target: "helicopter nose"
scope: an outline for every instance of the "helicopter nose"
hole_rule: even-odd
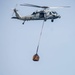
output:
[[[58,18],[61,18],[60,14],[59,16],[58,14]]]

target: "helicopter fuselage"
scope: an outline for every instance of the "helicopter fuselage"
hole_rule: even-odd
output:
[[[55,11],[47,11],[43,10],[34,12],[30,15],[26,16],[22,16],[22,17],[17,13],[16,9],[14,9],[15,15],[17,17],[12,17],[13,19],[17,19],[25,21],[34,20],[42,20],[47,21],[45,20],[51,19],[51,22],[55,21],[53,20],[61,17],[59,16],[61,15],[57,15],[59,14]]]

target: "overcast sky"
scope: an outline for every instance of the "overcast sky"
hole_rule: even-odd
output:
[[[75,75],[75,1],[73,0],[11,0],[1,0],[0,3],[0,75]],[[27,21],[23,26],[22,23],[24,21],[16,20],[11,19],[13,11],[10,9],[15,8],[16,4],[18,4],[18,6],[16,7],[19,11],[17,12],[22,16],[23,16],[27,15],[32,14],[33,11],[40,10],[36,8],[24,7],[19,6],[19,4],[23,3],[29,3],[38,5],[55,6],[63,6],[67,5],[72,7],[68,8],[62,9],[56,9],[53,11],[57,11],[60,16],[61,14],[61,18],[59,19],[54,20],[53,24],[51,21],[51,20],[46,21],[44,27],[43,32],[40,43],[39,52],[40,59],[38,62],[34,62],[32,59],[32,58],[36,51],[36,49],[38,42],[41,29],[43,21]]]

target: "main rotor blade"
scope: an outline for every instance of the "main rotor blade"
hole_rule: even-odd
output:
[[[69,8],[71,6],[59,6],[57,7],[49,7],[50,9],[54,9],[65,8]]]
[[[40,8],[44,8],[45,9],[50,7],[45,6],[41,6],[30,4],[21,4],[19,5],[24,6],[35,7]]]
[[[53,9],[65,8],[69,8],[71,6],[58,6],[54,7],[42,6],[35,5],[31,4],[25,4],[27,3],[23,4],[20,4],[21,6],[25,6],[34,7],[46,9],[48,8]]]

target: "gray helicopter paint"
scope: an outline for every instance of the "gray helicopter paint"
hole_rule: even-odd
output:
[[[36,12],[34,12],[30,15],[26,16],[22,16],[22,17],[18,14],[16,9],[14,9],[14,12],[16,17],[12,17],[13,19],[17,19],[25,21],[34,20],[44,20],[45,21],[49,19],[55,20],[54,19],[60,18],[60,15],[56,14],[58,13],[54,11],[48,11],[44,10]]]

